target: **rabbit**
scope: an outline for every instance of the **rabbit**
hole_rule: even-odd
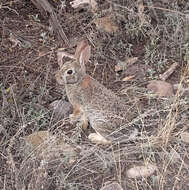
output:
[[[70,117],[73,119],[79,119],[82,123],[82,128],[86,129],[89,122],[95,133],[89,134],[88,139],[94,143],[99,144],[110,144],[114,141],[120,136],[124,134],[120,131],[120,127],[127,122],[129,122],[129,109],[125,102],[121,97],[117,96],[114,92],[108,89],[103,85],[86,73],[85,65],[89,60],[91,53],[91,48],[85,39],[78,44],[75,52],[74,59],[63,64],[60,64],[61,66],[60,70],[56,72],[56,79],[59,84],[64,84],[65,86],[67,96],[70,102],[73,106],[73,113]]]

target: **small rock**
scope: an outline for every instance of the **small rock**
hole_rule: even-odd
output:
[[[152,80],[152,82],[151,80],[147,86],[147,89],[152,91],[154,93],[160,97],[169,97],[174,95],[173,88],[173,86],[169,83],[164,81],[156,80]]]
[[[148,164],[144,166],[137,166],[132,168],[127,171],[127,176],[130,178],[147,177],[151,175],[157,170],[157,166],[152,164]]]
[[[181,140],[186,143],[189,143],[189,133],[188,132],[184,132],[180,134]]]
[[[70,3],[70,4],[73,8],[77,8],[85,4],[89,4],[94,12],[95,10],[96,12],[97,6],[97,2],[94,0],[75,0],[71,2]]]

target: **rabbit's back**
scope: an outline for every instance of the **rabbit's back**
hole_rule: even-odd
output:
[[[85,107],[93,108],[100,111],[114,112],[122,112],[127,109],[126,102],[124,102],[124,100],[118,96],[112,91],[108,89],[103,85],[88,75],[84,78],[87,79],[87,80],[81,83],[81,94],[83,102],[84,104],[85,102]]]

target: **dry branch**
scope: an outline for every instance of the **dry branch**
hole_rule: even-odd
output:
[[[160,74],[160,79],[164,81],[168,78],[169,78],[170,75],[174,72],[178,65],[178,63],[176,62],[174,63],[173,63],[169,69],[161,75]]]
[[[65,42],[68,47],[69,45],[69,41],[66,36],[57,18],[57,16],[52,7],[49,3],[48,1],[44,0],[31,0],[35,6],[39,9],[43,17],[47,17],[49,14],[49,22],[52,27],[53,27],[53,31],[58,34],[59,37],[61,41]]]

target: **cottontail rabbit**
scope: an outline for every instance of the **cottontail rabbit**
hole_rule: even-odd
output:
[[[91,133],[88,138],[93,142],[99,144],[109,144],[122,134],[123,137],[123,133],[121,132],[119,127],[127,122],[129,112],[128,107],[124,101],[110,90],[101,84],[96,80],[87,74],[86,75],[85,65],[88,61],[90,57],[91,49],[86,40],[82,40],[78,45],[74,56],[75,60],[70,61],[63,64],[60,69],[56,74],[57,83],[65,85],[67,95],[69,100],[73,106],[73,113],[70,117],[75,118],[79,117],[80,121],[82,121],[83,127],[86,128],[89,122],[92,127],[96,133]]]

